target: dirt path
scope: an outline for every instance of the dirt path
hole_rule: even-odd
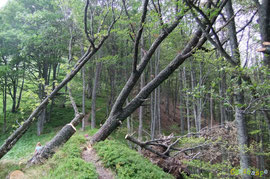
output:
[[[88,146],[83,150],[82,155],[82,159],[86,161],[86,162],[90,162],[94,164],[96,168],[96,170],[99,176],[99,179],[115,179],[114,174],[111,170],[104,167],[98,156],[96,152],[92,147]]]

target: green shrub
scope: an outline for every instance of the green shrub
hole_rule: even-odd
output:
[[[86,141],[82,135],[75,135],[57,152],[51,160],[51,164],[52,168],[50,170],[49,176],[44,178],[48,178],[60,179],[64,178],[69,179],[73,178],[88,179],[94,179],[98,178],[98,176],[95,170],[95,168],[93,164],[85,162],[81,157],[81,145],[85,143]]]
[[[93,147],[97,150],[98,154],[101,158],[105,166],[110,168],[114,170],[117,174],[118,178],[123,179],[133,178],[144,179],[154,178],[156,179],[173,178],[172,176],[168,174],[163,171],[159,167],[154,165],[149,161],[141,156],[135,151],[130,149],[125,145],[119,142],[114,141],[110,140],[106,140],[102,142],[100,142]]]

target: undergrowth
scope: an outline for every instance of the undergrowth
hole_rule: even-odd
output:
[[[162,179],[166,178],[167,179],[173,178],[172,176],[168,174],[163,171],[159,167],[154,165],[149,161],[141,156],[135,151],[130,149],[125,145],[117,141],[110,140],[106,140],[96,144],[94,147],[96,149],[98,154],[101,158],[105,166],[106,167],[110,168],[116,172],[117,176],[117,178],[122,179],[136,178],[139,179],[150,179],[148,178]]]
[[[86,139],[81,135],[75,135],[60,149],[48,163],[51,167],[49,174],[44,178],[64,179],[62,178],[69,179],[77,178],[84,179],[94,179],[98,178],[98,176],[95,170],[95,168],[93,164],[85,162],[81,157],[81,153],[82,149],[81,147],[86,141]]]

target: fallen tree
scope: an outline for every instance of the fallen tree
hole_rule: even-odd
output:
[[[205,165],[204,167],[193,165],[192,161],[197,160],[207,163],[210,161],[210,166],[213,164],[221,163],[225,153],[229,162],[234,166],[239,166],[239,161],[238,150],[237,131],[236,126],[234,122],[229,122],[224,125],[217,125],[211,128],[207,127],[203,128],[200,132],[196,133],[189,133],[185,135],[181,136],[175,136],[172,134],[168,136],[162,136],[158,139],[143,141],[138,140],[132,135],[126,135],[126,140],[136,144],[142,148],[142,155],[147,158],[153,163],[164,169],[164,170],[173,175],[177,178],[181,178],[181,171],[189,175],[190,173],[188,169],[189,165],[189,169],[196,168],[212,173],[216,176],[230,177],[229,173],[224,173],[229,166],[226,165],[222,168],[217,169],[213,169]],[[195,138],[200,140],[194,140]]]

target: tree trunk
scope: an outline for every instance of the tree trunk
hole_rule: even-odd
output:
[[[22,82],[20,90],[17,104],[16,109],[16,111],[19,109],[22,95],[23,88],[24,88],[25,74],[25,69],[26,71],[25,66],[25,62],[24,64],[23,67],[24,65],[23,71],[24,69],[23,75]]]
[[[55,88],[56,81],[57,75],[57,71],[58,63],[54,64],[53,65],[53,77],[52,81],[53,79],[52,86],[52,90],[56,89]],[[53,110],[55,98],[53,97],[51,100],[51,106],[50,107],[47,121],[50,121],[51,115]]]
[[[179,103],[180,119],[180,124],[181,134],[184,135],[185,131],[185,125],[184,110],[184,87],[185,89],[184,84],[184,80],[182,75],[184,70],[185,69],[181,70],[181,67],[179,70]]]
[[[35,154],[27,163],[27,164],[31,166],[32,165],[45,163],[43,162],[47,159],[48,159],[53,156],[53,155],[56,151],[57,147],[58,148],[69,140],[69,139],[76,131],[75,125],[76,126],[77,126],[82,118],[85,116],[81,114],[77,114],[74,119],[70,123],[66,125],[55,135],[53,139],[46,144],[42,149],[42,150]]]
[[[139,123],[138,136],[138,140],[141,141],[142,141],[142,137],[143,125],[143,106],[140,106],[139,109]],[[144,52],[143,54],[144,46],[144,39],[142,34],[141,45],[141,62],[143,62],[142,59],[143,61]],[[144,86],[144,80],[145,76],[143,72],[140,78],[140,91]],[[139,148],[139,152],[141,152],[141,148]]]
[[[85,120],[89,120],[85,118],[85,101],[86,89],[85,74],[85,66],[83,66],[82,69],[82,75],[83,85],[82,100],[82,113],[84,116],[84,118],[82,120],[82,129],[84,132],[85,128]],[[81,51],[81,56],[85,55],[84,54],[84,48],[83,44],[80,45]]]
[[[4,114],[3,121],[4,119],[3,124],[3,133],[7,132],[6,131],[7,125],[6,117],[7,101],[7,78],[5,74],[4,78],[4,82],[3,93],[3,116]]]
[[[190,115],[189,100],[189,96],[188,92],[189,91],[185,91],[185,96],[186,100],[185,98],[186,104],[186,113],[187,123],[187,127],[188,133],[192,132],[190,130]],[[186,90],[187,90],[188,86],[187,88],[187,82],[186,71],[186,67],[183,67],[182,77],[183,83],[183,88]]]
[[[201,41],[200,38],[203,32],[200,30],[198,30],[190,41],[186,46],[182,52],[176,56],[174,60],[172,60],[170,64],[168,64],[166,68],[161,71],[155,78],[146,85],[128,105],[124,108],[122,108],[123,104],[122,101],[127,98],[136,83],[138,79],[151,57],[151,52],[154,52],[154,49],[152,49],[155,45],[153,44],[150,49],[144,57],[148,61],[140,64],[136,73],[132,73],[128,81],[122,90],[116,101],[108,118],[105,123],[99,130],[91,139],[91,144],[106,139],[118,126],[122,124],[122,122],[141,105],[155,88],[156,88],[165,80],[184,62],[186,58],[192,56],[191,50],[193,50],[194,46],[198,45],[199,49],[203,45],[206,40],[204,37]],[[168,34],[168,31],[165,33]]]
[[[43,63],[43,69],[41,73],[42,73],[42,77],[45,81],[44,80],[44,84],[42,83],[38,86],[40,87],[39,90],[40,96],[39,96],[41,101],[46,98],[47,94],[45,90],[46,90],[46,86],[48,85],[48,68],[49,70],[48,62],[46,59]],[[45,106],[40,114],[39,119],[38,117],[37,128],[37,135],[40,136],[42,134],[47,117],[47,110]]]
[[[85,78],[85,65],[82,69],[82,75],[83,85],[82,100],[82,113],[85,117],[85,91],[86,87]],[[84,132],[85,128],[85,120],[88,120],[84,117],[82,120],[82,129]]]
[[[13,91],[12,102],[13,100],[12,106],[12,108],[11,112],[14,113],[16,112],[16,107],[17,101],[16,103],[17,97],[17,88],[16,79],[14,79],[12,81]]]
[[[214,116],[214,110],[213,99],[212,92],[210,94],[210,128],[214,127],[213,126]],[[212,87],[211,90],[212,91]]]
[[[97,62],[96,65],[95,80],[94,78],[93,85],[92,97],[91,114],[91,127],[92,129],[96,127],[96,99],[97,93],[99,82],[99,78],[102,66],[102,63],[101,62]]]
[[[261,39],[262,42],[270,42],[270,13],[269,8],[270,10],[270,4],[269,0],[262,0],[261,3],[262,1],[261,5],[257,0],[258,4],[257,5],[259,12],[259,23]],[[263,60],[266,67],[270,68],[270,55],[266,54],[264,54],[264,58]]]
[[[198,111],[198,106],[196,105],[197,101],[196,97],[193,94],[192,100],[193,100],[192,104],[193,102],[193,113],[194,119],[196,130],[196,132],[199,132]],[[191,69],[190,73],[191,77],[191,85],[192,91],[195,91],[196,79],[196,77],[194,69],[195,69],[193,65],[193,64],[192,60],[190,64]]]
[[[151,139],[153,140],[155,137],[155,131],[156,125],[155,118],[156,120],[155,115],[155,98],[154,93],[151,93],[150,100],[151,105],[150,103],[151,120],[151,130],[150,128],[151,134]],[[153,67],[153,58],[150,62],[150,78],[151,76],[150,80],[152,80],[154,78]]]
[[[50,95],[45,98],[37,108],[33,111],[29,117],[23,124],[23,125],[18,128],[17,129],[14,133],[10,135],[6,141],[3,144],[0,149],[0,159],[11,149],[22,136],[29,128],[35,116],[36,117],[42,110],[42,109],[46,107],[50,99],[52,99],[58,92],[61,89],[77,74],[84,65],[99,49],[102,45],[106,39],[104,39],[103,43],[100,44],[97,48],[92,50],[91,52],[89,48],[88,50],[80,60],[75,65],[73,69],[63,80],[51,93]]]
[[[249,162],[249,157],[247,152],[245,148],[249,146],[248,143],[248,137],[246,120],[244,112],[244,107],[245,103],[244,98],[244,92],[242,89],[242,79],[241,72],[236,72],[237,77],[235,78],[238,78],[236,84],[236,89],[240,89],[239,90],[235,92],[235,103],[236,101],[235,110],[235,119],[237,123],[237,129],[238,141],[240,149],[239,148],[240,158],[240,163],[241,169],[247,169],[250,167]],[[236,28],[234,18],[233,19],[228,25],[228,33],[230,40],[231,52],[233,59],[237,62],[237,66],[241,66],[240,54],[239,51],[237,38],[236,33]],[[228,1],[225,7],[227,15],[229,19],[233,17],[234,15],[233,9],[232,6],[232,2],[233,1],[229,0]],[[250,177],[252,176],[246,174],[242,175],[242,177],[246,179],[252,178]]]

